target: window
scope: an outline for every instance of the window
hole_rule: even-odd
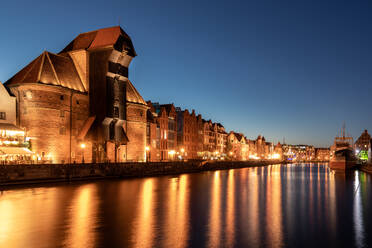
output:
[[[76,100],[76,104],[79,105],[79,100]]]
[[[114,107],[114,111],[113,116],[115,118],[119,118],[119,107]]]
[[[60,100],[64,100],[64,95],[61,95],[60,98]]]
[[[6,112],[0,112],[0,120],[6,120]]]
[[[60,117],[64,117],[65,115],[65,111],[64,110],[60,110]]]
[[[28,100],[32,99],[32,92],[29,90],[28,90],[24,92],[23,96],[28,99],[30,99]]]

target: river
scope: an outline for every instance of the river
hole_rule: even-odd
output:
[[[67,184],[53,184],[22,187],[2,188],[0,192],[0,247],[25,247],[30,248],[53,247],[211,247],[363,247],[372,246],[372,175],[357,171],[346,173],[334,173],[324,164],[292,164],[216,171],[181,175],[119,180],[106,180],[91,182],[78,182]]]

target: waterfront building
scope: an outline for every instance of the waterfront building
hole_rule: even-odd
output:
[[[329,161],[330,159],[330,149],[328,148],[315,148],[315,159],[319,161]]]
[[[0,81],[0,164],[9,163],[31,163],[33,157],[33,153],[29,150],[30,146],[29,139],[26,135],[26,130],[18,127],[16,124],[16,97],[10,95],[2,83]],[[35,156],[34,159],[38,159]]]
[[[32,149],[43,161],[58,163],[72,162],[137,161],[144,161],[146,157],[146,114],[148,106],[128,78],[128,70],[130,62],[136,55],[131,39],[118,25],[117,26],[80,34],[66,47],[59,53],[44,52],[9,80],[5,84],[16,98],[18,108],[17,119],[17,125],[27,130],[31,139]]]
[[[180,158],[185,159],[196,159],[198,158],[197,154],[199,134],[198,136],[198,123],[197,118],[195,114],[195,109],[191,113],[187,110],[182,110],[178,107],[176,108],[177,118],[177,145]]]
[[[314,146],[308,145],[283,145],[283,156],[285,160],[294,161],[308,161],[315,160],[316,158],[315,150]]]
[[[216,136],[216,150],[221,157],[225,157],[226,156],[227,148],[227,135],[228,135],[224,127],[221,123],[217,123],[215,128]],[[248,147],[248,144],[247,145]]]
[[[265,146],[264,159],[271,159],[274,152],[274,146],[272,142],[265,142]]]
[[[152,112],[151,105],[149,105],[149,108],[146,113],[146,117],[147,121],[146,126],[146,145],[145,149],[146,153],[146,161],[160,161],[160,154],[159,150],[160,146],[159,142],[160,140],[160,129],[157,124]]]
[[[364,131],[361,135],[356,141],[354,145],[355,154],[362,160],[368,160],[369,156],[368,157],[368,152],[370,148],[370,143],[371,137],[367,130],[364,130]]]
[[[368,155],[368,163],[372,164],[372,139],[371,139],[369,144]]]
[[[221,159],[226,157],[227,141],[227,134],[223,125],[219,123],[214,123],[210,120],[206,121],[207,120],[202,119],[202,127],[200,132],[203,136],[202,141],[203,143],[201,152],[199,152],[198,156],[203,159]]]
[[[279,141],[274,147],[274,153],[272,157],[274,159],[281,159],[279,160],[283,159],[283,147]]]
[[[177,120],[176,122],[177,115],[173,104],[165,104],[153,103],[149,100],[147,103],[149,107],[156,124],[156,129],[157,135],[155,135],[156,139],[156,145],[155,147],[148,143],[149,149],[151,149],[150,153],[153,154],[151,161],[163,161],[174,160],[177,156],[176,152],[177,146]]]
[[[244,161],[248,159],[249,151],[249,145],[245,136],[241,133],[235,133],[237,132],[230,131],[230,132],[227,137],[227,148],[228,156],[233,160],[239,160]]]

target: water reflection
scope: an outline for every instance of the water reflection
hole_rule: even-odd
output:
[[[225,230],[226,236],[226,242],[224,246],[227,247],[233,247],[234,243],[235,223],[235,191],[234,182],[235,184],[234,177],[234,170],[229,170],[228,173],[227,189],[226,218],[226,232]]]
[[[221,217],[222,213],[221,208],[221,182],[220,175],[221,171],[215,171],[212,179],[211,196],[211,201],[209,218],[208,237],[208,247],[219,247],[221,239],[221,231],[222,225],[221,227],[222,222]]]
[[[361,202],[360,183],[359,177],[359,173],[358,170],[355,174],[354,189],[354,197],[353,212],[354,226],[355,238],[357,247],[363,247],[364,241],[364,234],[363,215]]]
[[[266,190],[266,224],[267,242],[270,247],[278,247],[282,246],[282,219],[281,196],[281,166],[279,165],[267,166],[268,174]]]
[[[95,230],[97,222],[97,210],[98,200],[100,200],[96,198],[96,193],[97,189],[95,184],[90,184],[82,187],[77,190],[69,208],[69,218],[67,226],[67,235],[64,245],[68,247],[77,247],[75,248],[84,247],[94,247],[96,236]]]
[[[175,247],[180,248],[187,247],[188,236],[189,226],[189,215],[188,210],[189,206],[188,175],[182,175],[178,178],[173,178],[170,182],[168,195],[167,208],[166,212],[167,214],[165,228],[165,240],[164,247]]]
[[[279,247],[283,246],[298,247],[315,247],[319,246],[338,247],[364,247],[372,243],[372,183],[371,176],[362,172],[356,172],[336,174],[323,164],[292,164],[199,173],[175,176],[129,180],[105,181],[33,188],[21,188],[3,191],[0,195],[0,247],[155,247]]]
[[[259,178],[257,174],[259,169],[261,170],[261,168],[254,168],[249,170],[248,186],[248,190],[246,194],[244,194],[245,200],[241,206],[241,210],[248,213],[247,217],[244,216],[241,221],[248,223],[247,234],[249,234],[249,240],[244,240],[246,244],[253,247],[258,247],[260,239],[260,234],[259,209]]]
[[[150,179],[145,179],[141,186],[142,186],[140,197],[140,202],[138,203],[138,207],[137,216],[133,228],[134,229],[132,239],[135,247],[147,248],[148,247],[153,247],[154,231],[154,207],[156,201],[153,187],[154,187],[154,180],[156,180],[152,178],[148,178]]]
[[[0,247],[4,247],[8,242],[8,237],[11,237],[13,226],[15,224],[17,224],[13,222],[14,217],[13,214],[13,205],[12,201],[8,200],[4,200],[0,201]]]

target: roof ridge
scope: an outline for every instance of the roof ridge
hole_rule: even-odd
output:
[[[134,86],[128,78],[127,82],[128,81],[135,94],[136,94],[138,99],[139,97],[142,101],[141,105],[142,104],[144,104],[145,103],[146,105],[146,101],[144,101],[143,97],[142,97]]]
[[[80,33],[77,37],[81,35],[95,32],[99,32],[98,31],[107,29],[119,27],[121,29],[122,29],[120,25],[116,25],[118,26],[114,26],[103,28],[98,29],[82,33]]]
[[[56,79],[59,85],[62,86],[62,85],[58,76],[57,75],[55,68],[49,56],[49,54],[47,54],[47,57],[53,72]]]
[[[38,72],[37,81],[40,81],[41,77],[41,75],[42,69],[44,64],[46,51],[45,50],[42,54],[42,59],[40,67]]]

